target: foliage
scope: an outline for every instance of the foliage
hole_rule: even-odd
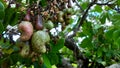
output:
[[[0,0],[0,63],[1,67],[5,67],[6,65],[11,68],[17,67],[40,68],[46,68],[63,67],[67,67],[64,65],[67,61],[66,65],[69,64],[74,67],[75,66],[79,67],[80,63],[78,62],[80,62],[77,57],[81,57],[81,55],[77,56],[75,52],[81,52],[84,57],[88,59],[88,68],[98,68],[101,66],[105,67],[111,64],[120,62],[120,32],[120,8],[120,1],[118,0],[114,1],[114,0],[70,0],[60,0],[60,3],[56,0],[26,0],[24,3],[24,0],[16,0],[18,1],[13,0],[11,3],[10,0],[8,5],[7,2],[9,1],[4,0]],[[15,42],[11,36],[17,35],[21,36],[21,32],[18,29],[12,30],[8,28],[8,24],[9,25],[13,26],[10,28],[14,29],[14,25],[19,25],[19,23],[24,20],[28,20],[26,21],[32,22],[32,24],[34,28],[34,32],[39,31],[37,28],[36,30],[36,21],[37,21],[41,23],[37,23],[37,27],[41,27],[41,29],[40,30],[45,31],[49,34],[50,38],[50,41],[48,41],[44,44],[46,48],[45,53],[36,53],[35,49],[32,49],[32,40],[30,39],[26,41],[22,41],[18,38]],[[68,38],[71,37],[72,33],[73,31],[73,34],[72,39],[76,41],[71,41],[71,42],[76,44],[72,46],[81,49],[78,51],[72,50],[71,46],[67,47],[66,45],[73,45],[71,44],[66,44],[66,39],[69,40]],[[22,51],[23,46],[27,46],[28,44],[30,46],[29,50],[29,56],[27,53],[27,57],[25,56],[26,57],[21,56],[20,52]],[[31,10],[30,12],[31,17],[30,20],[25,16],[30,13],[28,13],[29,8]],[[36,19],[37,15],[39,15],[43,18],[40,20]],[[50,27],[48,23],[46,22],[50,22],[51,26]],[[65,4],[68,3],[67,7],[63,4]],[[39,47],[41,47],[42,43],[41,46],[39,43]],[[63,59],[67,59],[65,60],[63,62]],[[72,2],[72,5],[69,4]],[[55,33],[51,33],[54,32],[55,30]],[[58,27],[60,26],[61,28]],[[34,42],[36,45],[35,41]]]

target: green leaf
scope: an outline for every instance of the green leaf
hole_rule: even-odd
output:
[[[117,38],[118,39],[119,36],[120,38],[120,29],[116,30],[113,32],[113,37],[112,37],[115,42]]]
[[[108,58],[112,57],[113,54],[112,53],[113,50],[108,50],[105,54],[106,57]]]
[[[2,2],[0,0],[0,11],[4,11],[5,8]]]
[[[107,17],[108,19],[108,13],[104,12],[103,12],[100,17],[100,21],[103,25],[105,23],[106,19]]]
[[[18,57],[20,61],[21,57],[17,54],[11,54],[11,56],[10,54],[11,64],[15,64],[18,60]]]
[[[47,1],[45,0],[41,0],[40,5],[43,7],[47,5]]]
[[[41,67],[38,63],[37,61],[32,64],[34,64],[34,68],[41,68]]]
[[[113,23],[113,25],[120,25],[120,14],[118,13],[114,13],[112,17],[111,15],[110,18]]]
[[[17,24],[18,22],[19,17],[19,13],[16,12],[14,13],[13,14],[9,24],[13,26]]]
[[[83,2],[80,4],[84,10],[85,9],[88,7],[89,1],[87,0]]]
[[[2,34],[4,30],[4,27],[2,23],[0,21],[0,34]]]
[[[83,48],[85,48],[92,49],[93,47],[92,43],[90,38],[86,38],[81,42],[80,46]]]
[[[102,27],[100,24],[95,24],[95,26],[93,27],[96,31],[97,30]]]
[[[76,35],[78,37],[82,37],[87,36],[82,32],[77,32]]]
[[[15,51],[11,48],[9,49],[3,49],[2,51],[7,54],[10,54],[14,52]]]
[[[87,36],[92,36],[93,35],[93,31],[91,22],[85,22],[82,26],[83,33]]]
[[[120,5],[120,0],[117,0],[117,4]]]
[[[43,54],[42,56],[44,61],[44,65],[45,64],[47,68],[52,68],[51,63],[50,65],[50,60],[48,58],[46,54]],[[53,56],[52,58],[54,58]]]
[[[0,10],[0,21],[1,23],[4,18],[5,14],[5,12]]]
[[[120,46],[120,37],[118,37],[118,40],[117,38],[115,42],[118,47],[119,50]]]
[[[104,49],[100,48],[97,50],[97,57],[102,57],[102,50]]]
[[[99,58],[95,60],[99,63],[102,63],[102,58]]]
[[[5,24],[3,24],[5,28],[9,23],[10,25],[11,21],[16,17],[13,17],[13,14],[17,11],[13,8],[7,8],[5,11],[5,17],[3,23]]]
[[[57,54],[55,53],[48,53],[47,55],[50,61],[51,65],[55,65],[59,63],[59,59]],[[53,58],[50,57],[55,57]]]
[[[26,3],[29,3],[31,5],[39,0],[26,0]],[[18,1],[19,0],[17,0],[17,1]],[[21,1],[22,0],[20,0],[20,1]]]
[[[5,15],[5,11],[4,13],[5,8],[2,2],[0,2],[0,23],[1,21],[4,17]]]
[[[63,38],[59,39],[55,45],[53,43],[52,48],[52,52],[54,52],[54,53],[59,51],[64,45],[65,40],[66,39]]]
[[[101,6],[97,5],[96,5],[92,11],[97,12],[102,12],[103,11]]]
[[[114,29],[111,29],[105,32],[105,36],[108,40],[112,40],[112,36],[113,36]]]
[[[85,53],[85,57],[86,55],[89,59],[92,55],[90,51],[91,50],[86,50]]]

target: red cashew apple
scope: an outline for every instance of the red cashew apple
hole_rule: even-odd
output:
[[[33,33],[33,24],[32,26],[31,22],[27,21],[22,21],[18,26],[18,28],[21,33],[20,40],[25,41],[29,40],[31,37]]]

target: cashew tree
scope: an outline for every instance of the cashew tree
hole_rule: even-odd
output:
[[[104,68],[107,66],[111,65],[111,64],[120,62],[120,29],[120,1],[118,0],[0,0],[0,64],[1,68]]]

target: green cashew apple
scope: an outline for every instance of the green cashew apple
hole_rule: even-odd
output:
[[[48,33],[44,31],[40,31],[40,30],[36,32],[35,32],[32,37],[32,45],[33,51],[40,53],[45,53],[46,52],[46,48],[45,44],[50,41],[50,37]]]
[[[64,9],[65,14],[73,14],[74,12],[73,8],[66,8],[68,9]]]
[[[64,17],[64,12],[63,11],[59,11],[58,16],[58,21],[60,22],[64,22],[63,15]]]
[[[52,29],[54,26],[53,22],[50,20],[48,20],[46,24],[45,22],[45,27],[48,29]]]
[[[38,60],[39,64],[43,64],[44,63],[43,58],[40,54],[38,57]]]
[[[30,46],[28,45],[24,45],[20,52],[20,55],[23,57],[27,57],[29,54],[30,50]]]

